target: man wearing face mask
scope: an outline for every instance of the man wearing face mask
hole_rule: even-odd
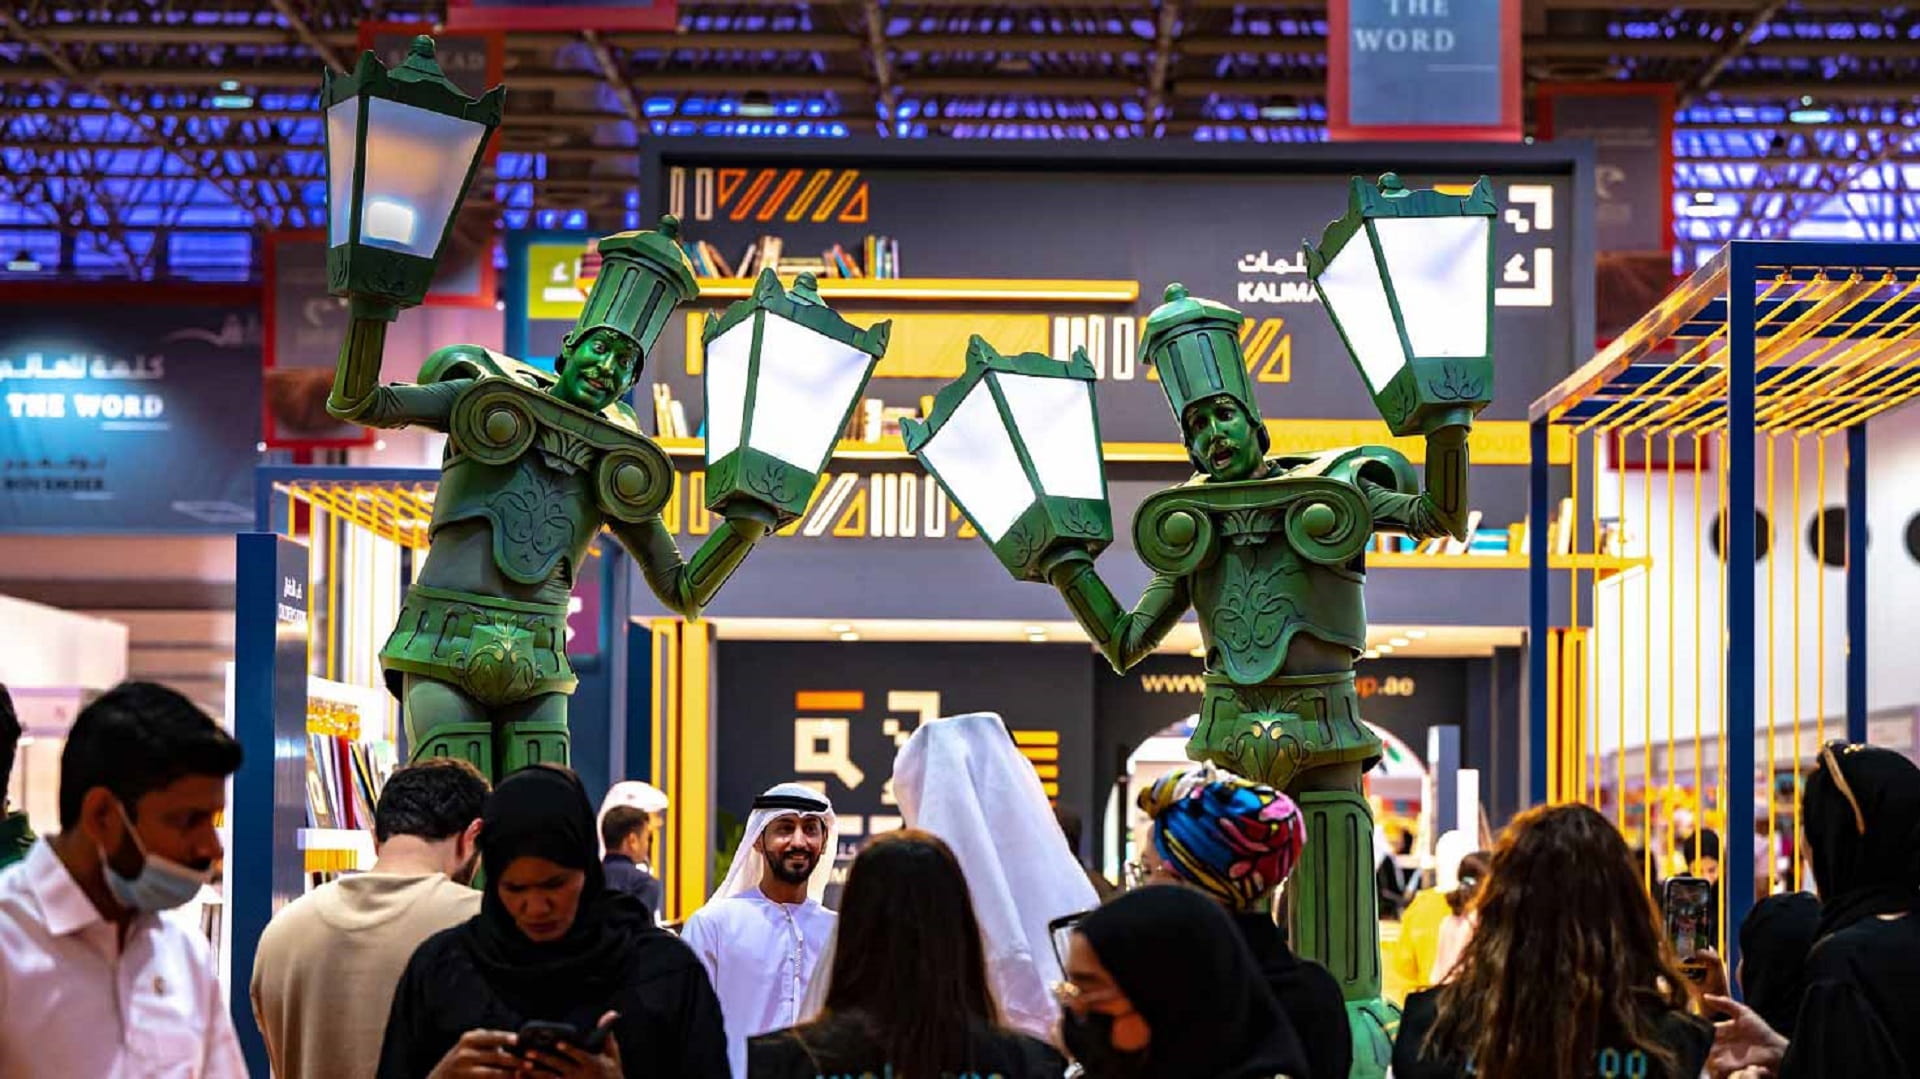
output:
[[[252,975],[251,996],[255,1019],[264,1036],[274,1075],[284,1079],[371,1075],[376,1068],[394,991],[415,949],[429,936],[467,921],[479,912],[483,894],[470,886],[477,865],[480,816],[490,785],[469,762],[456,758],[437,758],[397,770],[383,787],[374,815],[376,861],[369,872],[330,882],[294,901],[274,917],[260,938]]]
[[[31,1076],[100,1077],[178,1075],[223,1079],[247,1074],[204,938],[158,915],[197,896],[223,852],[214,819],[226,808],[225,781],[241,764],[240,746],[186,698],[159,685],[122,683],[79,713],[63,749],[59,797],[60,834],[37,842],[21,865],[0,877],[0,1079]]]
[[[826,797],[799,783],[783,783],[755,798],[747,827],[726,879],[706,904],[689,918],[681,934],[705,967],[721,1003],[733,1076],[746,1077],[746,1043],[749,1038],[799,1024],[809,984],[834,928],[836,916],[819,902],[829,878],[837,844],[834,812]]]

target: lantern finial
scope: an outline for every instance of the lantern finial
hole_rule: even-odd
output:
[[[1380,175],[1379,186],[1383,195],[1393,198],[1403,197],[1409,194],[1397,173],[1389,172]]]
[[[1189,295],[1188,291],[1183,284],[1176,282],[1166,286],[1163,295],[1163,302],[1170,303],[1187,299]]]
[[[432,38],[427,35],[417,35],[412,39],[409,49],[409,55],[430,59],[436,57],[436,47]]]
[[[658,221],[656,228],[657,232],[668,239],[677,240],[679,235],[680,225],[679,219],[671,214],[663,214]]]
[[[818,292],[818,284],[815,275],[808,273],[802,273],[796,279],[793,286],[789,291],[789,295],[797,301],[813,305],[819,305],[823,303]]]

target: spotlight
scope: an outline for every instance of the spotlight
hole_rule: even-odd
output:
[[[843,634],[853,632],[853,625],[843,622],[841,623],[835,623],[829,626],[830,633],[838,634]]]
[[[1301,119],[1305,114],[1305,108],[1298,104],[1277,99],[1271,99],[1260,106],[1257,111],[1258,117],[1263,120],[1274,121],[1289,121]]]
[[[42,266],[29,250],[22,249],[11,258],[6,264],[6,269],[11,272],[31,273],[41,270]]]
[[[1423,639],[1428,636],[1428,631],[1423,629],[1409,629],[1405,634],[1408,638],[1416,640]]]
[[[759,118],[773,117],[776,113],[776,108],[769,93],[765,91],[747,91],[741,96],[735,110],[737,115],[742,117]]]
[[[1399,648],[1407,647],[1410,643],[1409,637],[1392,637],[1389,642],[1392,647]]]
[[[856,642],[860,640],[860,633],[850,631],[839,633],[839,639],[843,642]]]

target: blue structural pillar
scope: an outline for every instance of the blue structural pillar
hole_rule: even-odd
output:
[[[1847,428],[1846,501],[1847,508],[1846,599],[1846,737],[1850,743],[1865,743],[1868,737],[1867,670],[1868,658],[1867,593],[1868,579],[1867,554],[1867,508],[1868,444],[1866,426],[1862,423]]]
[[[1533,806],[1544,803],[1548,797],[1549,741],[1548,652],[1550,567],[1549,531],[1550,423],[1544,417],[1533,420],[1530,429],[1528,540],[1529,572],[1529,626],[1528,630],[1526,748],[1528,765],[1525,801]],[[1570,622],[1578,612],[1569,612]]]
[[[1723,838],[1722,883],[1724,889],[1728,970],[1738,968],[1738,928],[1753,903],[1756,887],[1753,859],[1731,855],[1743,848],[1753,826],[1755,797],[1756,494],[1755,489],[1755,272],[1752,247],[1737,240],[1730,245],[1727,316],[1729,335],[1727,398],[1728,503],[1721,510],[1728,529],[1722,555],[1727,565],[1725,611],[1727,634],[1725,711],[1727,758],[1721,765],[1727,793]]]

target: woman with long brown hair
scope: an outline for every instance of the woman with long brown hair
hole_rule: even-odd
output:
[[[844,890],[822,1014],[798,1026],[749,1040],[748,1075],[752,1079],[795,1079],[847,1075],[885,1075],[900,1079],[941,1079],[946,1076],[999,1074],[1007,1079],[1059,1079],[1065,1060],[1046,1045],[1003,1028],[989,984],[982,938],[965,877],[950,847],[929,832],[907,829],[878,836],[855,858]]]
[[[1514,818],[1497,843],[1489,873],[1472,902],[1478,924],[1447,984],[1408,996],[1395,1049],[1394,1074],[1400,1079],[1587,1079],[1691,1079],[1698,1074],[1713,1040],[1710,1026],[1688,1014],[1689,992],[1627,844],[1605,817],[1585,805],[1539,807]]]

